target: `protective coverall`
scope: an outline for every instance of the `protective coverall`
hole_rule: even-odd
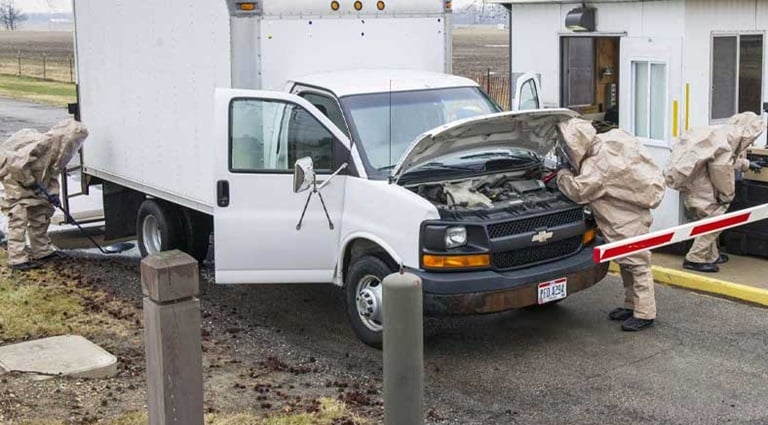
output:
[[[699,220],[724,214],[735,196],[735,171],[748,171],[750,163],[746,156],[747,149],[765,130],[765,124],[759,116],[751,112],[734,115],[726,125],[694,128],[685,133],[674,145],[670,161],[664,172],[666,182],[669,187],[680,191],[689,220]],[[686,262],[702,265],[708,265],[709,269],[701,271],[716,271],[715,263],[723,262],[717,247],[719,232],[697,237],[686,256]]]
[[[8,216],[8,251],[9,263],[12,267],[31,264],[31,260],[45,259],[55,253],[56,249],[52,245],[47,233],[54,208],[38,189],[38,185],[56,197],[59,193],[59,175],[80,148],[88,133],[83,125],[69,118],[56,125],[45,134],[31,129],[24,129],[14,134],[0,146],[0,179],[5,191],[5,195],[0,206],[3,213]],[[30,246],[26,246],[26,237]]]
[[[557,185],[564,194],[579,204],[588,204],[604,239],[611,242],[644,234],[648,232],[652,223],[651,209],[658,207],[663,198],[665,190],[662,172],[646,152],[640,141],[625,131],[618,129],[597,135],[590,121],[575,118],[559,125],[565,143],[563,147],[573,170],[563,168],[558,172]],[[650,321],[656,318],[656,310],[650,252],[642,252],[616,260],[620,267],[625,292],[624,311],[627,315],[619,319],[610,316],[614,320],[631,319],[630,310],[635,318]]]

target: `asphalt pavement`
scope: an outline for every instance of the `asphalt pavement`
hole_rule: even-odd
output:
[[[23,128],[32,128],[42,131],[46,131],[53,125],[69,116],[66,109],[61,107],[54,107],[35,103],[16,101],[8,98],[0,97],[0,141],[3,141],[15,132]]]
[[[768,424],[768,310],[659,285],[657,289],[659,317],[655,327],[639,333],[623,333],[617,323],[606,320],[608,312],[622,302],[623,292],[619,279],[611,275],[593,289],[578,293],[556,306],[515,311],[497,315],[427,320],[425,339],[426,403],[433,412],[431,423],[480,424],[688,424]],[[380,377],[381,353],[356,342],[343,313],[343,300],[337,287],[311,286],[261,286],[217,287],[208,293],[211,303],[237,308],[246,325],[276,329],[290,350],[338,360],[340,368]]]
[[[723,424],[768,424],[768,310],[659,285],[656,292],[659,316],[655,327],[636,334],[620,332],[619,324],[606,320],[609,311],[620,304],[624,293],[618,278],[610,275],[601,283],[554,306],[515,311],[490,316],[428,319],[425,328],[425,352],[426,400],[429,424]],[[254,356],[254,347],[264,347],[283,356],[301,358],[311,356],[335,374],[380,383],[382,378],[381,352],[363,345],[355,338],[345,317],[342,291],[329,285],[297,285],[219,286],[208,281],[201,294],[203,308],[220,312],[216,316],[227,317],[227,326],[254,330],[240,338],[236,351],[245,357]],[[0,136],[28,124],[45,129],[62,117],[57,110],[0,99]],[[116,266],[102,284],[117,289],[124,297],[142,299],[136,275]],[[138,269],[138,257],[123,257],[128,263]]]

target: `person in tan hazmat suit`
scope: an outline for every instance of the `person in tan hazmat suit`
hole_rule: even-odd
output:
[[[80,148],[88,133],[84,126],[78,122],[70,119],[61,122],[45,133],[30,129],[24,129],[14,134],[0,146],[0,180],[4,186],[5,194],[1,207],[3,212],[8,218],[8,255],[10,268],[18,270],[26,270],[39,267],[39,261],[59,258],[61,256],[53,246],[47,233],[54,210],[53,204],[58,204],[59,183],[58,178],[61,172]],[[47,198],[41,188],[51,196]],[[29,246],[25,243],[28,237]]]
[[[760,171],[760,165],[749,161],[746,157],[747,148],[767,129],[764,121],[757,115],[750,111],[732,116],[725,125],[693,128],[684,134],[674,145],[670,161],[664,171],[666,183],[672,189],[679,190],[682,196],[688,218],[692,220],[699,220],[724,214],[735,197],[735,187],[736,171],[744,172],[750,169]],[[684,268],[702,272],[719,272],[719,264],[726,263],[729,259],[727,255],[719,253],[717,242],[720,232],[697,237],[686,256],[683,264]]]
[[[562,147],[570,166],[558,170],[557,186],[564,194],[577,203],[589,206],[604,239],[611,242],[625,239],[648,233],[653,220],[651,210],[659,206],[664,196],[665,188],[661,170],[645,151],[639,140],[625,131],[617,129],[598,135],[590,121],[574,118],[559,125],[563,139]],[[625,293],[624,306],[609,312],[609,320],[621,321],[623,331],[639,331],[652,325],[656,317],[656,310],[650,252],[645,251],[616,260],[620,267]]]

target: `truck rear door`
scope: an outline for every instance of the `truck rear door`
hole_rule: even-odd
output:
[[[216,283],[287,283],[332,282],[338,253],[343,204],[347,175],[339,175],[321,189],[328,217],[317,195],[307,204],[308,192],[293,193],[293,165],[299,158],[312,157],[319,180],[318,184],[348,160],[350,141],[323,114],[305,100],[291,94],[276,92],[219,89],[216,93],[215,171],[217,204],[214,211]],[[306,203],[306,213],[300,230],[296,227]]]

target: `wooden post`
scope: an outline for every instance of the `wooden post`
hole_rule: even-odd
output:
[[[69,61],[70,79],[70,83],[74,83],[74,72],[73,57],[71,56],[69,56]]]
[[[145,348],[147,367],[149,425],[183,424],[188,425],[203,425],[203,393],[200,304],[196,296],[199,290],[198,277],[198,263],[190,256],[176,250],[150,256],[144,259],[141,264],[142,291],[145,296],[144,305]]]
[[[18,65],[19,77],[23,76],[22,75],[22,60],[21,51],[19,51],[18,54]]]
[[[43,53],[43,80],[45,80],[47,79],[46,67],[47,63],[46,62],[46,55],[47,54]]]

